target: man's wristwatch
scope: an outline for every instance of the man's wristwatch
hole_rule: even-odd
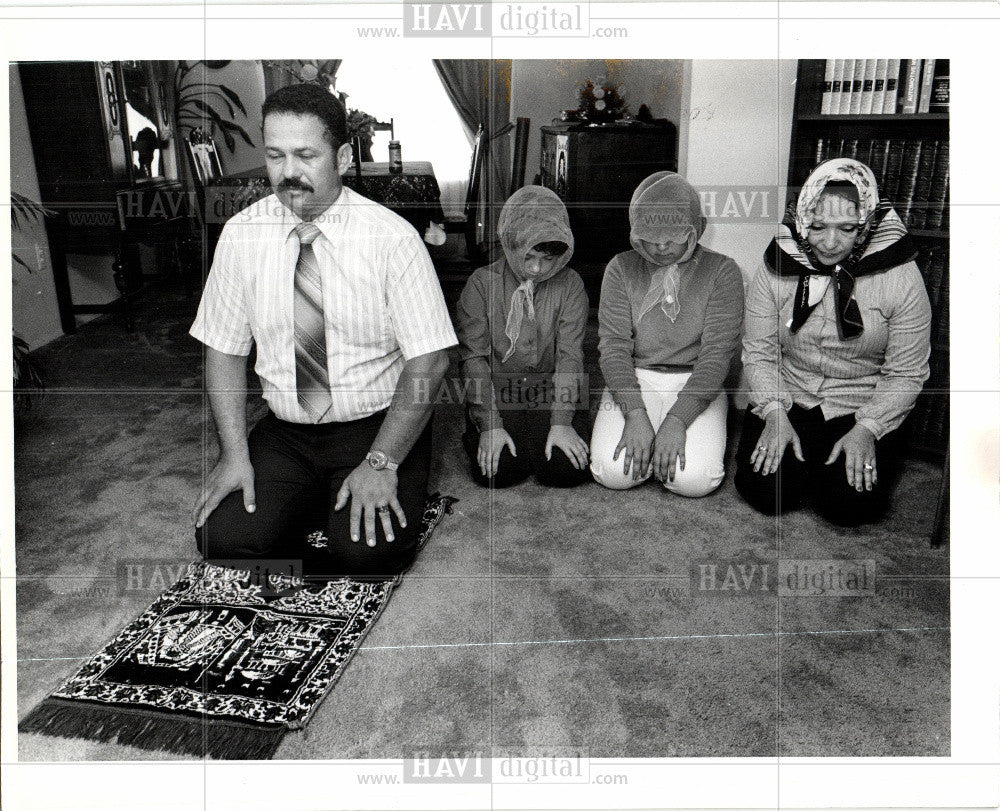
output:
[[[386,469],[392,471],[396,471],[399,467],[398,463],[390,461],[387,455],[381,451],[375,450],[368,453],[365,458],[373,470],[381,470]]]

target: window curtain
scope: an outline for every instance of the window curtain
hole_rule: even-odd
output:
[[[295,83],[312,83],[331,89],[335,87],[336,74],[343,60],[336,59],[332,60],[263,60],[265,96],[276,90]]]
[[[508,134],[511,130],[510,115],[511,60],[434,60],[434,66],[451,100],[471,135],[482,122],[488,139],[480,200],[485,216],[486,243],[496,242],[496,227],[500,210],[506,198],[511,162],[510,146]]]

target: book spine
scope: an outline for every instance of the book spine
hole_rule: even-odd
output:
[[[862,163],[870,167],[870,163],[872,144],[871,140],[859,140],[857,145],[856,154],[856,159]]]
[[[862,91],[859,114],[872,114],[873,110],[875,76],[877,63],[877,59],[866,59],[864,65]]]
[[[895,114],[897,109],[898,89],[900,74],[901,59],[889,59],[886,74],[885,97],[882,110],[882,114]]]
[[[833,89],[835,78],[836,60],[826,60],[825,67],[825,72],[822,89],[821,104],[820,113],[824,115],[830,114],[833,95]]]
[[[909,228],[918,229],[924,229],[926,225],[931,187],[936,153],[939,146],[939,141],[924,141],[921,150],[910,216]]]
[[[949,181],[949,156],[950,148],[947,140],[939,143],[936,153],[930,186],[927,215],[925,227],[929,229],[938,229],[942,228]]]
[[[935,271],[938,278],[936,303],[933,308],[933,314],[936,318],[937,322],[934,332],[934,340],[940,346],[945,347],[949,346],[950,308],[949,269],[950,258],[948,247],[943,247],[936,252],[934,261],[938,266]],[[944,383],[947,387],[947,352],[944,356],[945,364]]]
[[[839,112],[843,89],[845,63],[845,59],[834,60],[834,74],[829,114],[838,114]]]
[[[849,113],[853,115],[859,114],[862,100],[865,69],[866,60],[859,60],[854,61],[853,79],[852,84]]]
[[[950,104],[950,61],[945,59],[935,61],[935,65],[931,95],[930,99],[929,112],[948,112]]]
[[[872,140],[869,162],[868,164],[874,174],[879,189],[884,194],[885,171],[888,146],[888,140],[884,139]]]
[[[896,200],[900,171],[903,155],[904,141],[892,138],[889,142],[885,173],[885,185],[880,196],[894,203]]]
[[[905,82],[902,93],[899,111],[904,114],[912,114],[917,112],[921,72],[921,60],[906,60],[905,78]]]
[[[898,188],[896,194],[895,205],[896,211],[905,226],[910,227],[911,216],[922,147],[922,142],[918,140],[907,140],[904,147],[900,169]]]
[[[885,102],[886,88],[886,80],[889,60],[885,59],[877,59],[876,64],[871,114],[882,114]]]
[[[827,139],[820,138],[817,139],[816,148],[814,156],[814,166],[826,160],[828,147],[827,146]]]
[[[852,93],[853,79],[855,64],[856,60],[850,59],[845,59],[841,93],[838,114],[849,114]]]
[[[917,112],[920,113],[928,113],[930,110],[930,103],[933,85],[934,75],[934,68],[936,60],[932,59],[923,60],[923,67]]]
[[[841,157],[853,159],[857,160],[858,144],[858,139],[845,139],[842,146]]]

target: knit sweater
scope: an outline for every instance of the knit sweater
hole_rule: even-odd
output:
[[[639,368],[669,372],[690,371],[691,375],[668,414],[676,416],[688,427],[720,393],[738,349],[743,318],[744,292],[741,272],[734,260],[699,245],[690,259],[680,264],[679,315],[672,323],[660,307],[653,308],[639,320],[640,309],[656,267],[633,250],[616,255],[608,265],[603,279],[599,310],[600,366],[615,401],[624,413],[644,407],[635,370]]]
[[[582,281],[576,272],[567,267],[538,285],[534,294],[535,320],[526,319],[512,354],[505,363],[503,358],[511,343],[503,331],[512,296],[519,283],[505,260],[501,259],[491,265],[477,269],[466,283],[457,306],[455,321],[463,376],[467,382],[467,407],[474,424],[481,430],[504,426],[498,400],[503,390],[527,381],[529,376],[550,376],[558,392],[586,393],[581,387],[583,367],[582,343],[588,315],[588,302]],[[579,403],[560,396],[550,404],[552,425],[570,425]]]

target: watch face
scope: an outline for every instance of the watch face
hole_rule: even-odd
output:
[[[369,463],[373,469],[378,470],[384,469],[387,463],[387,458],[385,454],[379,451],[369,452],[367,458]]]

